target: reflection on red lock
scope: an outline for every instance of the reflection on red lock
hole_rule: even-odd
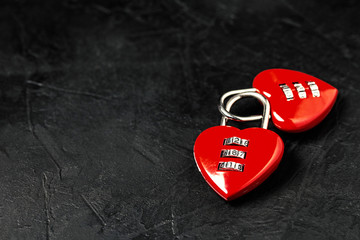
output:
[[[258,74],[253,81],[253,87],[257,89],[257,91],[263,95],[269,100],[271,107],[272,120],[276,127],[284,131],[291,132],[300,132],[308,130],[320,123],[328,114],[332,108],[337,98],[338,90],[329,84],[319,79],[304,73],[296,71],[284,69],[269,69]]]
[[[277,167],[283,154],[284,148],[283,142],[277,134],[267,129],[270,113],[270,106],[267,99],[257,92],[244,90],[244,92],[237,94],[230,99],[226,107],[229,112],[232,104],[243,97],[254,97],[260,101],[264,107],[263,115],[259,117],[257,116],[250,116],[251,120],[262,118],[262,124],[261,128],[250,128],[242,130],[231,126],[226,126],[227,117],[223,116],[220,126],[210,128],[201,133],[196,140],[194,147],[194,157],[199,170],[210,186],[222,197],[226,200],[232,200],[252,190],[265,180]]]

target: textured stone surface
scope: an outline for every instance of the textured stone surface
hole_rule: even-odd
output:
[[[213,238],[262,239],[360,239],[360,195],[359,122],[360,28],[359,1],[289,1],[233,1],[106,1],[30,1],[20,0],[1,3],[0,14],[0,224],[0,239],[209,239]],[[219,97],[228,90],[250,87],[253,77],[261,71],[273,67],[287,68],[306,72],[326,81],[339,89],[339,97],[330,115],[313,130],[299,134],[285,134],[271,126],[285,141],[285,153],[281,164],[271,177],[254,191],[235,201],[227,203],[211,190],[197,170],[192,155],[193,142],[201,131],[219,123],[220,115],[217,109]],[[260,110],[257,104],[250,102],[248,106],[242,105],[244,114]]]

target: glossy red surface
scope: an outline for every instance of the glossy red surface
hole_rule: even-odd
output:
[[[211,187],[222,197],[226,200],[232,200],[252,190],[266,179],[277,167],[283,154],[284,148],[283,142],[277,134],[269,130],[260,128],[250,128],[242,130],[229,126],[217,126],[208,129],[201,133],[196,140],[194,148],[194,157],[200,172]],[[245,164],[243,172],[231,171],[222,171],[218,170],[218,164],[223,161],[230,161]],[[246,159],[230,158],[220,158],[222,149],[235,149],[246,152]],[[249,147],[228,145],[223,145],[224,139],[234,137],[249,140]]]
[[[317,125],[327,116],[334,104],[338,94],[338,90],[329,84],[319,79],[304,73],[296,71],[284,69],[269,69],[258,74],[253,81],[253,87],[255,88],[269,100],[271,106],[272,120],[276,127],[284,131],[291,132],[300,132],[305,131]],[[287,84],[291,89],[294,96],[293,100],[288,101],[279,84]],[[299,98],[298,93],[294,87],[293,82],[301,83],[305,89],[307,97],[303,99]],[[307,82],[312,81],[316,83],[320,91],[320,97],[313,97]]]

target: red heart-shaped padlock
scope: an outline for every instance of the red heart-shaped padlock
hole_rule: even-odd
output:
[[[226,200],[232,200],[252,190],[266,179],[277,167],[281,159],[284,149],[284,144],[280,137],[275,133],[269,130],[261,128],[250,128],[242,130],[229,126],[216,126],[206,130],[199,135],[194,146],[194,154],[195,160],[200,172],[211,187],[222,197]]]
[[[337,89],[321,80],[310,75],[296,71],[284,69],[269,69],[258,74],[253,81],[253,87],[255,88],[269,100],[271,106],[272,120],[276,127],[282,130],[290,132],[300,132],[305,131],[317,125],[327,116],[334,104],[338,93]]]
[[[267,178],[277,167],[281,159],[284,149],[284,145],[280,137],[275,133],[267,129],[270,115],[270,105],[268,100],[260,94],[254,91],[242,91],[230,99],[226,105],[225,111],[230,111],[232,105],[238,100],[244,97],[253,97],[259,100],[262,104],[264,108],[262,118],[261,128],[252,128],[241,130],[234,127],[225,126],[228,119],[237,119],[223,115],[220,126],[213,127],[206,130],[200,134],[195,142],[194,149],[194,157],[199,170],[210,186],[221,196],[226,200],[232,200],[248,192],[257,186]],[[258,118],[257,116],[253,116],[249,119]],[[240,117],[246,121],[247,118]]]

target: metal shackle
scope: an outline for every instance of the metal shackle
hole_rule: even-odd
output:
[[[262,119],[262,115],[255,115],[244,117],[235,115],[229,112],[229,109],[226,109],[225,106],[225,100],[229,97],[235,95],[252,92],[257,92],[257,89],[255,88],[248,88],[250,89],[246,89],[236,90],[230,91],[226,93],[222,96],[220,100],[219,109],[220,113],[228,119],[234,120],[237,121],[253,121]],[[228,101],[231,102],[231,100]]]
[[[261,129],[262,128],[267,129],[269,121],[270,115],[270,104],[268,100],[262,95],[260,93],[256,92],[256,89],[246,89],[242,90],[238,90],[226,93],[221,99],[221,103],[219,106],[219,110],[222,114],[223,116],[220,125],[225,127],[227,120],[246,121],[252,121],[262,119]],[[253,97],[260,101],[262,103],[263,107],[263,114],[261,115],[256,115],[245,117],[238,116],[231,113],[230,112],[231,108],[235,102],[239,100],[244,97]],[[225,99],[230,96],[232,96],[229,100],[226,105],[226,107],[224,107],[224,103]],[[232,93],[235,92],[237,93]]]

